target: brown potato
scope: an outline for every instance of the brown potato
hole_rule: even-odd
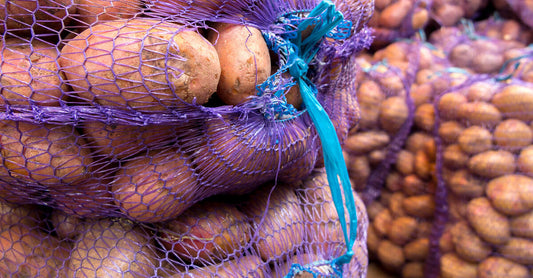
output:
[[[268,269],[263,261],[259,257],[251,255],[252,256],[245,256],[216,265],[200,268],[196,268],[189,270],[185,273],[175,275],[171,278],[201,278],[206,277],[229,278],[239,278],[252,277],[261,278],[270,277]]]
[[[402,271],[402,277],[405,278],[423,278],[424,276],[424,263],[420,262],[408,262],[403,266]]]
[[[385,99],[385,95],[381,89],[378,83],[372,80],[364,80],[359,86],[357,92],[357,99],[359,103],[359,107],[361,112],[361,117],[359,123],[359,127],[362,129],[373,128],[377,126],[379,117],[379,109],[381,102]]]
[[[59,50],[52,44],[37,40],[33,40],[31,42],[16,38],[7,38],[4,43],[0,43],[1,51],[3,59],[0,63],[0,69],[2,74],[0,77],[0,84],[2,87],[0,102],[1,105],[28,105],[33,104],[43,106],[59,106],[61,101],[64,97],[63,92],[67,90],[67,85],[63,83],[64,75],[59,69],[56,61],[59,55]]]
[[[68,265],[68,277],[148,277],[152,275],[156,266],[156,258],[155,249],[149,240],[150,236],[145,230],[127,220],[121,219],[105,218],[107,219],[93,220],[90,224],[86,225],[85,230],[80,234],[70,255],[70,259]]]
[[[438,111],[440,117],[445,120],[452,120],[459,119],[458,114],[459,108],[468,101],[465,96],[457,92],[452,92],[444,94],[439,100],[438,105],[436,111]]]
[[[196,202],[199,185],[188,157],[179,151],[171,149],[158,152],[153,151],[144,156],[137,157],[123,164],[112,184],[112,189],[116,204],[124,214],[137,221],[146,222],[158,222],[175,218]]]
[[[416,110],[414,116],[414,122],[416,126],[425,131],[430,132],[433,130],[435,123],[435,114],[434,107],[432,103],[426,103],[419,105]]]
[[[533,140],[533,132],[527,124],[522,121],[515,119],[509,119],[504,121],[503,121],[496,126],[493,132],[493,135],[495,144],[503,149],[515,152],[515,151],[519,151],[523,148],[531,144]]]
[[[518,119],[524,121],[529,121],[533,120],[533,88],[520,85],[509,85],[502,89],[499,93],[495,94],[491,101],[505,117]]]
[[[421,195],[417,196],[406,197],[403,201],[403,207],[405,211],[408,215],[416,217],[425,218],[432,217],[434,213],[435,209],[435,201],[432,195]]]
[[[511,234],[512,232],[513,236],[526,238],[530,239],[533,239],[533,211],[531,211],[524,214],[513,217],[510,220],[511,230]]]
[[[385,148],[390,141],[390,138],[388,134],[382,131],[376,130],[372,130],[370,131],[364,131],[358,132],[348,137],[344,144],[343,148],[349,153],[355,155],[360,154],[364,154],[371,151]]]
[[[429,251],[429,239],[427,238],[418,238],[406,244],[403,249],[404,250],[405,258],[410,261],[423,261],[427,258]]]
[[[502,119],[502,115],[496,106],[489,103],[483,102],[468,102],[460,105],[457,112],[458,113],[457,117],[461,119],[466,123],[474,125],[478,125],[488,127],[492,127],[498,124]]]
[[[54,209],[50,217],[50,221],[53,227],[55,232],[60,239],[72,239],[76,237],[83,231],[84,219],[81,218],[75,215],[68,214],[58,209]]]
[[[69,184],[79,184],[89,177],[89,166],[93,161],[89,150],[85,145],[84,140],[80,138],[74,127],[66,126],[59,126],[46,124],[42,125],[33,124],[28,122],[2,121],[0,124],[3,136],[0,137],[1,153],[4,168],[8,170],[10,176],[24,183],[38,183],[49,186],[58,187],[63,187]]]
[[[495,210],[491,205],[488,199],[482,197],[471,200],[468,204],[467,209],[467,217],[469,223],[477,234],[486,242],[498,245],[504,244],[510,240],[510,225],[509,221],[506,217]]]
[[[255,244],[255,249],[264,261],[268,261],[292,251],[305,242],[305,229],[304,214],[299,204],[299,200],[293,189],[289,186],[282,184],[278,184],[271,193],[272,186],[265,185],[252,193],[241,211],[242,211],[251,219],[254,232],[259,235]]]
[[[384,268],[392,271],[396,271],[400,270],[405,263],[405,257],[403,251],[401,247],[387,240],[382,240],[379,245],[377,252],[377,256],[380,262],[384,267]]]
[[[517,159],[517,164],[518,168],[522,174],[532,177],[533,177],[533,146],[527,146],[521,150],[519,155]]]
[[[466,167],[468,163],[469,159],[469,156],[463,152],[463,151],[459,144],[451,144],[453,145],[446,146],[443,151],[442,155],[443,159],[443,162],[446,167],[450,169],[461,169]]]
[[[385,209],[376,215],[376,216],[373,220],[372,224],[377,235],[381,237],[381,236],[385,236],[388,232],[392,223],[393,219],[391,213],[389,209]]]
[[[487,129],[483,127],[474,125],[464,129],[460,134],[457,141],[462,151],[468,154],[475,154],[489,150],[492,148],[492,136],[491,132]]]
[[[501,256],[520,264],[529,265],[533,264],[533,241],[528,239],[520,238],[511,238],[506,244],[498,248],[498,252],[502,255]]]
[[[407,119],[409,115],[409,110],[406,101],[404,97],[396,96],[391,97],[383,101],[380,107],[380,112],[379,121],[382,128],[390,134],[395,134],[403,125]]]
[[[93,25],[95,23],[99,23],[107,21],[115,20],[132,18],[141,12],[141,0],[74,0],[77,11],[76,18],[89,25]]]
[[[229,256],[234,256],[234,252],[239,253],[248,247],[248,242],[251,237],[251,227],[247,220],[245,215],[237,209],[234,204],[212,201],[205,201],[196,204],[177,217],[163,224],[160,230],[162,242],[166,249],[171,251],[176,255],[189,262],[196,264],[204,264],[216,261],[225,261]]]
[[[69,258],[70,246],[63,241],[61,241],[49,234],[44,233],[34,228],[16,224],[9,226],[3,226],[0,235],[0,252],[1,256],[0,265],[0,273],[5,277],[65,277],[66,270],[65,266]]]
[[[236,105],[244,102],[251,96],[257,95],[256,86],[264,82],[271,74],[271,61],[268,47],[259,29],[253,27],[238,24],[218,23],[208,35],[208,39],[214,46],[218,54],[221,66],[221,72],[220,79],[216,93],[225,104]]]
[[[467,262],[461,259],[453,253],[447,253],[442,255],[440,259],[440,267],[442,278],[477,278],[477,264]]]
[[[485,182],[481,180],[473,175],[468,171],[463,169],[463,170],[454,171],[449,180],[447,184],[449,188],[452,192],[460,197],[469,198],[481,197],[485,191]]]
[[[468,169],[473,173],[482,177],[489,178],[494,178],[505,175],[511,174],[515,171],[516,167],[515,158],[513,154],[507,151],[502,150],[492,151],[494,150],[489,150],[484,152],[477,154],[471,157],[468,162]]]
[[[27,227],[37,227],[42,224],[44,210],[40,207],[32,205],[20,205],[6,202],[6,201],[0,199],[0,227],[7,227],[14,224],[21,224]]]
[[[533,209],[533,179],[523,175],[512,174],[499,177],[492,180],[487,184],[486,193],[493,207],[502,213],[512,216],[519,215],[528,212]]]
[[[498,278],[502,277],[525,278],[530,277],[528,271],[526,267],[520,264],[515,263],[505,258],[501,257],[490,257],[485,260],[479,264],[478,271],[478,278]]]
[[[388,237],[390,241],[400,246],[402,246],[408,242],[412,239],[416,231],[417,225],[418,224],[415,218],[411,217],[406,216],[402,217],[399,217],[393,220],[389,229],[388,233]]]
[[[452,241],[454,245],[458,256],[463,259],[470,262],[479,262],[483,260],[489,256],[492,251],[491,247],[477,236],[470,228],[466,222],[458,222],[452,227],[450,231],[452,236]]]
[[[382,10],[379,22],[379,26],[385,28],[392,29],[399,28],[401,24],[405,19],[411,11],[413,7],[413,2],[409,0],[399,0],[389,5],[384,9]]]
[[[102,105],[133,109],[141,111],[157,111],[184,106],[183,102],[204,104],[216,90],[221,71],[219,59],[214,46],[195,31],[179,25],[152,19],[139,18],[127,20],[117,20],[95,25],[81,33],[62,49],[59,63],[66,76],[68,83],[82,100]]]

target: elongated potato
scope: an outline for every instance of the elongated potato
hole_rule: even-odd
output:
[[[117,20],[94,25],[69,42],[62,50],[59,62],[62,70],[65,74],[69,84],[81,99],[101,105],[135,109],[141,111],[158,111],[182,106],[184,101],[190,103],[204,104],[215,91],[220,77],[220,62],[214,46],[196,32],[179,25],[146,18],[137,18],[128,20]]]
[[[126,278],[141,277],[150,277],[154,272],[156,265],[156,255],[153,247],[146,232],[138,226],[127,220],[122,219],[104,218],[106,219],[96,220],[85,226],[86,228],[77,238],[74,247],[71,252],[68,267],[68,277],[122,277]]]
[[[284,254],[294,251],[297,247],[302,245],[305,241],[305,225],[303,212],[299,205],[299,201],[294,191],[290,186],[283,184],[278,184],[271,194],[272,186],[266,185],[251,194],[248,199],[242,210],[251,220],[254,233],[258,235],[255,247],[256,252],[266,261],[273,260]]]
[[[12,105],[28,105],[33,104],[45,106],[60,106],[60,100],[64,98],[63,91],[67,91],[67,85],[62,81],[64,77],[63,73],[58,72],[59,68],[56,61],[59,55],[59,50],[52,44],[37,40],[31,42],[16,38],[7,38],[4,43],[0,43],[2,59],[0,62],[0,83],[2,87],[0,102],[1,105],[7,104]]]
[[[218,86],[217,93],[221,100],[228,104],[235,105],[246,101],[248,97],[257,94],[256,85],[260,84],[266,80],[271,74],[271,64],[269,50],[267,45],[260,31],[256,28],[249,26],[234,24],[220,23],[215,26],[216,31],[211,31],[208,36],[209,41],[213,44],[218,54],[221,65],[221,74]]]
[[[176,218],[166,222],[161,230],[162,236],[162,241],[167,250],[171,250],[183,259],[195,264],[202,264],[207,262],[220,261],[225,260],[235,252],[240,254],[239,250],[243,251],[248,248],[248,242],[251,237],[251,226],[243,213],[239,211],[234,204],[212,201],[205,201],[195,205]]]
[[[123,164],[112,184],[112,190],[116,203],[124,214],[137,221],[146,222],[158,222],[175,218],[192,205],[199,187],[188,157],[177,150],[169,149],[159,152],[151,152],[144,156],[137,157]]]
[[[88,149],[73,127],[66,126],[40,125],[24,122],[4,121],[0,123],[3,134],[0,138],[1,148],[0,152],[3,159],[3,165],[12,177],[27,183],[39,183],[43,185],[63,187],[67,184],[79,184],[89,177],[89,167],[93,160]]]

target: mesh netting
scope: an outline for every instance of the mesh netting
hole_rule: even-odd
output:
[[[201,277],[216,276],[269,276],[273,271],[291,276],[306,270],[326,276],[363,277],[366,272],[366,224],[364,207],[351,189],[340,146],[359,119],[355,75],[355,54],[370,45],[373,36],[366,24],[372,13],[373,1],[223,1],[214,0],[194,1],[166,0],[126,1],[60,1],[41,0],[37,1],[9,1],[1,5],[0,116],[0,198],[7,203],[35,207],[44,212],[39,221],[3,227],[2,275],[42,277],[103,277],[121,274],[128,277],[173,276]],[[305,180],[321,167],[320,195],[306,197]],[[340,236],[331,240],[319,237],[322,220]],[[324,211],[319,218],[306,210]]]

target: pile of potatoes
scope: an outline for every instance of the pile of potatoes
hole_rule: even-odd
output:
[[[294,262],[323,276],[334,271],[328,261],[346,253],[343,233],[331,195],[324,168],[316,170],[306,179],[293,184],[271,184],[239,198],[210,198],[197,203],[182,214],[168,221],[147,225],[117,217],[80,218],[51,207],[28,205],[16,205],[0,201],[0,274],[30,277],[239,277],[284,277],[290,270],[305,276],[303,268],[290,269]],[[365,277],[368,263],[366,236],[368,225],[367,213],[361,199],[355,194],[358,222],[352,262],[344,266],[344,273],[350,277]]]

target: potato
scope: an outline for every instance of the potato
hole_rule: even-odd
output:
[[[402,269],[402,277],[405,278],[420,278],[424,277],[424,264],[420,262],[408,262],[410,263],[406,263]]]
[[[214,46],[218,54],[221,66],[221,72],[220,79],[217,90],[217,94],[224,103],[232,105],[236,105],[244,102],[251,96],[257,95],[256,86],[264,82],[271,74],[271,63],[269,49],[259,29],[253,27],[237,24],[219,23],[208,33],[208,39]]]
[[[261,278],[270,277],[267,269],[259,257],[251,255],[249,256],[245,256],[216,265],[200,268],[196,268],[189,270],[185,273],[172,276],[172,278],[197,278],[206,277],[229,278],[239,278],[252,277]]]
[[[441,256],[440,261],[440,267],[442,278],[477,278],[477,265],[463,260],[458,257],[453,253],[446,253]]]
[[[507,215],[513,216],[528,212],[533,209],[533,179],[523,175],[511,174],[513,175],[505,175],[492,180],[487,184],[486,191],[487,196],[490,200],[495,209]]]
[[[127,220],[121,219],[106,218],[101,220],[95,220],[85,227],[87,228],[80,234],[70,255],[70,259],[68,265],[68,277],[148,277],[152,275],[156,266],[156,255],[153,247],[145,230]]]
[[[403,249],[405,256],[406,259],[410,261],[423,261],[427,258],[429,251],[429,239],[427,238],[419,238],[413,240],[405,245]]]
[[[450,178],[447,182],[447,185],[452,192],[459,197],[470,198],[480,197],[484,194],[485,190],[485,182],[481,180],[467,171],[468,170],[462,170],[454,171]]]
[[[388,232],[392,223],[393,219],[391,213],[389,209],[385,209],[376,215],[376,216],[373,220],[372,224],[377,235],[382,236],[383,236],[389,233]]]
[[[4,43],[0,43],[1,51],[3,59],[0,63],[0,84],[2,87],[0,102],[1,105],[22,105],[59,106],[64,97],[63,92],[67,90],[67,85],[63,81],[64,77],[63,73],[58,72],[59,68],[56,61],[59,55],[59,50],[52,44],[37,40],[33,40],[30,42],[16,38],[7,38]]]
[[[70,246],[64,242],[59,240],[52,235],[44,233],[33,227],[28,227],[16,224],[9,226],[3,226],[0,235],[0,252],[1,256],[0,263],[0,273],[5,277],[70,277],[65,275],[65,266],[69,258]]]
[[[497,245],[505,244],[506,242],[510,240],[510,223],[506,217],[495,210],[491,205],[488,199],[481,197],[472,200],[468,203],[467,210],[467,217],[469,223],[477,234],[484,240],[489,243]]]
[[[379,260],[386,270],[395,271],[402,269],[401,268],[405,263],[405,257],[403,251],[401,247],[387,240],[382,240],[379,245],[377,252],[377,256]]]
[[[17,0],[2,0],[0,3],[0,31],[3,35],[6,30],[9,37],[14,34],[18,36],[29,36],[34,33],[52,37],[58,39],[58,34],[61,29],[69,23],[70,19],[68,15],[74,13],[76,9],[71,0],[62,0],[58,1],[46,0],[31,1]]]
[[[107,21],[122,19],[127,19],[135,17],[137,13],[141,13],[141,1],[139,0],[74,0],[77,11],[76,18],[89,25],[93,25],[95,23],[99,23]]]
[[[533,177],[533,146],[527,146],[521,150],[517,159],[517,163],[518,169],[523,174],[528,176]]]
[[[503,257],[520,264],[529,265],[533,264],[533,241],[528,239],[520,238],[511,238],[506,244],[498,248],[498,252]]]
[[[3,167],[8,170],[11,176],[24,183],[37,183],[48,186],[57,187],[64,187],[70,184],[80,184],[89,176],[89,166],[93,161],[89,150],[74,128],[69,126],[59,126],[46,124],[40,125],[27,122],[3,121],[0,124],[2,131],[0,142],[1,147],[0,151],[3,161]]]
[[[152,19],[140,18],[127,20],[116,20],[94,25],[69,42],[62,50],[59,60],[61,70],[65,73],[68,83],[81,99],[102,105],[133,109],[140,111],[160,111],[170,108],[183,107],[183,101],[189,103],[204,104],[216,90],[221,71],[219,59],[214,46],[195,31],[179,25]]]
[[[474,125],[466,128],[462,131],[457,139],[457,141],[462,151],[468,154],[475,154],[483,152],[492,149],[492,136],[491,132],[487,129],[483,127]]]
[[[496,126],[493,132],[494,141],[497,146],[503,149],[515,152],[519,151],[532,143],[533,139],[533,132],[527,124],[522,121],[515,119],[509,119],[504,121],[503,121]]]
[[[481,102],[471,102],[467,103],[464,103],[460,105],[457,112],[458,114],[458,118],[462,119],[466,123],[474,125],[481,125],[487,127],[492,127],[498,124],[502,119],[502,115],[495,105],[489,103]]]
[[[348,153],[356,155],[359,154],[364,154],[371,151],[384,148],[389,144],[390,138],[388,134],[382,131],[376,130],[372,130],[370,131],[362,131],[355,134],[347,138],[345,142],[343,147]]]
[[[435,114],[434,107],[432,103],[424,103],[417,107],[417,108],[414,115],[414,122],[416,126],[425,131],[430,132],[433,130],[435,123]]]
[[[117,173],[116,178],[111,185],[116,204],[125,215],[137,221],[146,222],[158,222],[168,220],[176,217],[193,204],[200,188],[188,157],[179,150],[167,149],[158,152],[153,151],[144,156],[137,157],[124,163]]]
[[[78,236],[80,232],[84,231],[83,226],[85,224],[85,220],[75,215],[71,215],[57,209],[54,209],[50,217],[50,221],[52,225],[55,232],[60,239],[72,239]]]
[[[502,277],[525,278],[529,277],[528,269],[524,266],[513,262],[505,258],[499,257],[490,257],[485,260],[479,264],[478,271],[478,278],[497,278]]]
[[[389,5],[384,9],[382,10],[379,22],[379,26],[385,28],[392,29],[399,28],[401,24],[405,19],[411,11],[413,7],[412,1],[406,0],[399,0]]]
[[[7,227],[14,224],[20,224],[24,225],[28,227],[37,227],[42,224],[43,218],[44,209],[40,207],[33,205],[20,205],[7,202],[3,200],[0,200],[0,227]]]
[[[471,157],[468,162],[468,168],[470,172],[485,178],[494,178],[505,175],[511,174],[515,171],[516,167],[515,158],[512,153],[502,150],[492,151],[494,150],[489,150],[484,152],[477,154]]]
[[[214,201],[204,201],[194,205],[176,218],[170,220],[164,223],[160,230],[162,243],[168,251],[169,250],[184,260],[197,264],[204,264],[216,261],[223,261],[246,248],[251,237],[251,226],[248,222],[245,215],[241,212],[233,204]]]
[[[405,217],[399,217],[393,220],[389,229],[388,233],[388,237],[390,241],[398,245],[402,246],[412,239],[416,230],[418,224],[415,218],[411,217],[403,216]]]
[[[141,152],[149,147],[161,147],[171,142],[176,136],[176,129],[181,128],[177,126],[151,125],[143,126],[137,126],[114,124],[108,125],[104,123],[95,121],[91,121],[83,123],[83,132],[85,137],[95,152],[106,157],[114,157],[118,159],[122,159]]]
[[[434,213],[435,209],[435,201],[431,195],[421,195],[417,196],[406,197],[403,201],[403,207],[405,211],[408,215],[416,217],[425,218],[432,217]]]
[[[513,217],[510,219],[511,231],[512,235],[516,236],[517,237],[522,237],[530,239],[533,239],[533,211],[531,211],[524,214]]]
[[[452,241],[454,245],[458,256],[463,259],[470,262],[479,262],[483,260],[489,256],[492,251],[491,247],[477,236],[470,228],[466,222],[457,222],[451,229]]]
[[[251,194],[241,210],[251,219],[254,232],[257,234],[257,240],[255,244],[255,251],[260,255],[263,260],[268,261],[287,253],[292,252],[304,243],[305,236],[304,213],[299,205],[299,201],[297,196],[292,188],[283,184],[279,184],[271,191],[272,187],[267,184]]]
[[[403,97],[398,96],[394,96],[388,98],[382,102],[380,109],[380,113],[379,120],[381,127],[390,134],[395,134],[403,126],[409,115],[409,110],[406,101]]]
[[[504,117],[510,117],[524,121],[529,121],[533,120],[533,98],[533,88],[527,87],[523,85],[510,85],[505,87],[493,96],[491,103],[499,109]]]
[[[357,92],[357,99],[359,103],[359,107],[361,112],[361,117],[359,122],[359,126],[361,129],[372,128],[376,127],[378,123],[379,115],[379,107],[384,99],[385,99],[385,95],[381,89],[378,83],[372,80],[364,80],[359,86]]]

